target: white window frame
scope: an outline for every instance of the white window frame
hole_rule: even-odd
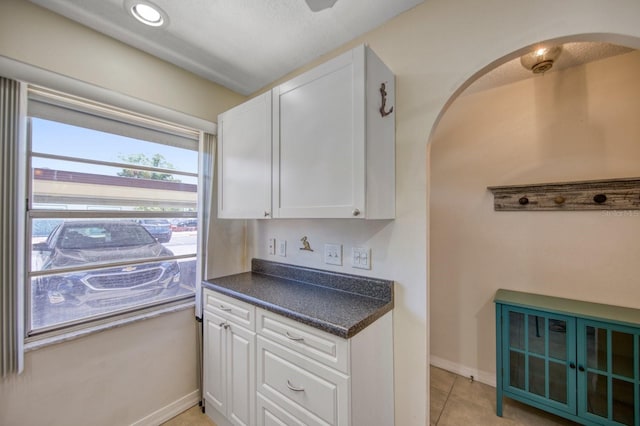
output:
[[[23,111],[26,117],[26,85],[33,84],[95,101],[128,111],[135,111],[141,115],[145,115],[186,127],[200,130],[199,171],[209,160],[203,156],[203,140],[206,133],[217,136],[217,127],[216,123],[136,98],[132,97],[17,61],[0,55],[0,75],[20,81],[24,89],[23,97]],[[153,308],[128,317],[122,316],[97,321],[88,326],[67,329],[64,333],[45,335],[25,340],[24,350],[28,351],[59,342],[73,339],[91,333],[119,326],[123,324],[148,318],[181,309],[192,308],[195,302],[190,302],[185,304],[167,307]],[[211,175],[206,180],[201,171],[198,183],[198,199],[203,201],[199,206],[197,217],[201,225],[197,243],[199,252],[197,259],[195,303],[196,317],[201,318],[201,293],[200,284],[206,273],[206,237],[208,233],[208,222],[211,205],[210,196],[206,193],[212,189]],[[26,241],[23,240],[18,248],[21,252],[26,252]],[[18,302],[21,307],[25,306],[24,294],[20,293],[21,298]],[[26,188],[26,174],[22,173],[22,188]],[[23,271],[21,283],[15,284],[23,286],[26,275]],[[22,139],[27,138],[23,131]]]

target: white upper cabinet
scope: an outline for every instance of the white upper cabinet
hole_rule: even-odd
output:
[[[273,89],[273,215],[280,218],[346,218],[389,219],[395,217],[395,112],[383,117],[380,111],[382,104],[381,88],[384,83],[386,113],[394,104],[394,75],[367,46],[359,46]]]
[[[219,122],[219,218],[344,218],[391,219],[395,217],[395,113],[392,109],[395,103],[395,84],[393,74],[367,46],[359,46],[275,88],[269,93],[253,99],[221,115]],[[265,106],[266,98],[272,99],[272,107]],[[264,155],[272,149],[272,154],[267,160]],[[269,126],[264,123],[267,118],[273,121]],[[271,173],[265,178],[267,168]]]
[[[218,126],[217,168],[218,178],[218,218],[258,218],[271,217],[271,168],[272,144],[271,111],[272,103],[270,91],[219,115]]]

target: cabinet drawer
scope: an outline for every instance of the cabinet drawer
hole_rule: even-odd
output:
[[[314,424],[347,425],[350,417],[349,408],[349,377],[318,363],[286,347],[279,345],[259,336],[257,341],[258,355],[258,392],[298,419],[309,419],[303,423]]]
[[[257,308],[257,333],[326,365],[348,374],[348,341],[341,338],[276,314]]]
[[[204,289],[204,310],[212,313],[246,328],[255,331],[255,307],[252,305],[208,289]]]
[[[257,398],[257,426],[317,426],[324,426],[326,423],[319,423],[307,420],[303,421],[294,417],[276,404],[266,398],[262,395],[258,393]]]

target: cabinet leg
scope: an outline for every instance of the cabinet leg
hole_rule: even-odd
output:
[[[496,411],[496,415],[499,417],[503,417],[503,403],[502,390],[497,387]]]

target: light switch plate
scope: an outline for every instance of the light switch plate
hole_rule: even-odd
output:
[[[282,257],[286,257],[286,240],[280,240],[277,245],[278,251],[278,255]]]
[[[268,241],[268,254],[271,255],[275,255],[276,253],[276,241],[274,238],[270,238]]]
[[[324,249],[324,263],[329,264],[338,265],[342,265],[342,244],[325,244]]]
[[[367,270],[371,269],[371,248],[353,247],[352,250],[352,268],[367,269]]]

